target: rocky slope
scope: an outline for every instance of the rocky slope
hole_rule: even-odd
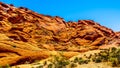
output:
[[[0,3],[0,32],[1,36],[0,41],[0,65],[4,66],[4,65],[8,64],[12,65],[20,63],[20,62],[23,63],[27,60],[27,61],[32,62],[35,60],[40,60],[49,57],[51,52],[54,51],[61,51],[70,52],[70,54],[66,54],[63,56],[72,57],[71,55],[75,54],[76,55],[80,52],[85,52],[90,50],[99,49],[102,45],[103,47],[102,48],[109,46],[114,43],[116,45],[120,44],[118,40],[120,37],[119,33],[114,32],[114,31],[95,22],[91,20],[80,20],[77,22],[65,22],[64,19],[57,16],[54,17],[46,15],[39,14],[26,8],[22,7],[17,8],[12,5],[4,4],[5,3]],[[3,61],[4,59],[4,63]]]

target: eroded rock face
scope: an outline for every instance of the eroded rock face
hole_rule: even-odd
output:
[[[117,37],[120,38],[120,32],[116,32]]]
[[[18,8],[16,8],[11,5],[1,3],[0,6],[1,7],[0,14],[1,14],[0,19],[0,26],[1,24],[0,32],[5,34],[10,38],[11,38],[15,40],[26,42],[29,42],[36,43],[39,47],[44,48],[43,44],[52,45],[54,49],[61,46],[65,48],[58,49],[60,50],[64,49],[67,50],[67,47],[76,46],[90,46],[88,45],[95,46],[99,46],[104,44],[108,44],[108,42],[112,40],[119,35],[114,33],[111,29],[105,27],[91,20],[80,20],[77,22],[66,22],[61,18],[57,16],[55,17],[53,17],[46,15],[39,14],[27,9],[27,8],[22,7]],[[47,49],[49,49],[48,47]]]
[[[26,48],[23,49],[22,47],[25,47],[26,44],[24,43],[27,43],[32,46],[31,47],[31,49],[34,44],[36,48],[45,50],[56,51],[61,51],[66,50],[64,51],[80,52],[84,52],[90,50],[99,48],[99,46],[110,44],[114,43],[111,41],[116,40],[120,37],[120,35],[119,33],[115,33],[114,31],[99,24],[91,20],[80,20],[77,22],[65,22],[64,19],[61,18],[57,16],[53,17],[46,15],[39,14],[32,11],[26,8],[22,7],[17,8],[12,5],[11,5],[0,3],[0,33],[3,34],[13,41],[10,43],[14,42],[15,45],[16,43],[15,41],[19,41],[22,43],[17,43],[18,44],[20,44],[18,50],[20,49],[20,50],[22,49],[26,51]],[[1,46],[3,42],[6,46],[10,47],[4,43],[9,43],[7,41],[1,42],[0,44]],[[15,52],[14,47],[12,51],[10,48],[9,48],[8,47],[8,52],[9,50],[13,53]],[[36,52],[30,51],[28,49],[28,52],[34,53],[38,53],[40,51]],[[32,55],[28,55],[28,57],[31,57]],[[24,51],[22,55],[23,57],[24,55]],[[2,51],[4,51],[5,47]],[[18,51],[17,52],[20,52],[20,53],[22,52]],[[37,56],[35,55],[37,54],[33,55],[34,56]],[[20,59],[19,56],[18,59]],[[23,45],[25,46],[20,46]],[[5,62],[7,63],[6,60]],[[18,62],[13,62],[16,63]]]

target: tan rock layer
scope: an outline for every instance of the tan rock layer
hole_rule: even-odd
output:
[[[26,61],[31,62],[35,62],[33,61],[37,60],[45,59],[51,56],[52,55],[56,55],[60,53],[58,52],[54,53],[54,51],[44,50],[41,49],[35,46],[28,43],[25,43],[21,41],[10,40],[8,39],[4,39],[0,41],[0,65],[3,66],[8,65],[6,64],[12,65],[25,63]],[[77,52],[63,52],[63,56],[64,56],[68,58],[72,57],[72,56],[80,54]]]

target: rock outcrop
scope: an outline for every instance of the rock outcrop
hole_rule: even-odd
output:
[[[33,56],[39,55],[39,57],[43,53],[38,53],[40,49],[44,50],[55,51],[65,51],[80,52],[84,52],[89,50],[98,49],[99,47],[100,46],[110,44],[113,40],[118,39],[118,38],[120,35],[112,30],[97,23],[91,20],[80,20],[77,22],[65,22],[64,19],[57,16],[54,17],[46,15],[39,14],[30,10],[26,8],[22,7],[17,8],[12,5],[4,4],[5,3],[0,3],[0,33],[5,35],[5,36],[9,38],[9,41],[7,42],[7,40],[4,40],[0,41],[0,45],[2,49],[0,49],[0,50],[3,53],[0,52],[2,55],[6,49],[8,53],[9,52],[16,54],[17,52],[17,55],[14,55],[18,58],[22,58],[18,56],[26,56],[25,53],[30,53],[31,51],[31,55],[28,55],[27,54],[27,58],[32,56],[32,54],[34,55]],[[16,47],[9,44],[11,43],[16,44],[17,46],[18,49],[14,48],[11,47]],[[14,63],[10,63],[12,61],[5,61],[5,64],[3,64],[4,65],[8,63],[11,64],[12,64]],[[32,52],[29,48],[30,47],[34,50],[38,52]],[[0,65],[2,65],[2,61],[4,59],[0,60]],[[1,46],[3,46],[3,45],[8,47],[8,49]],[[47,58],[45,57],[49,55],[45,55],[46,56],[41,58]],[[5,57],[7,60],[6,56],[5,54]],[[34,58],[34,60],[36,59],[38,58]],[[15,61],[14,64],[17,63]],[[23,50],[21,53],[22,48]],[[32,53],[36,53],[37,54],[34,54]],[[10,40],[13,40],[11,41],[10,43]],[[27,48],[26,46],[28,46],[28,48]],[[17,50],[15,52],[15,49]],[[22,52],[24,51],[25,49],[25,52]],[[26,57],[24,58],[25,60],[26,58]],[[18,42],[13,42],[16,41]],[[17,44],[22,44],[20,45]],[[18,43],[19,42],[21,43]]]

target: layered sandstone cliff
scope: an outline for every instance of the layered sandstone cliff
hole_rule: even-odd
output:
[[[112,30],[95,22],[91,20],[80,20],[77,22],[68,22],[64,21],[64,19],[57,16],[54,17],[37,13],[30,10],[26,8],[22,7],[17,8],[12,5],[4,4],[5,3],[0,3],[0,33],[2,38],[3,36],[4,38],[3,39],[1,38],[0,43],[0,58],[0,65],[2,65],[11,64],[9,65],[15,64],[19,62],[23,62],[27,59],[27,61],[31,61],[31,62],[38,59],[48,58],[50,54],[51,53],[47,53],[47,51],[65,51],[78,53],[81,52],[85,52],[91,50],[97,49],[101,46],[103,45],[106,46],[113,43],[116,44],[120,44],[120,43],[117,43],[120,35]],[[3,64],[3,60],[5,60],[4,62]]]

